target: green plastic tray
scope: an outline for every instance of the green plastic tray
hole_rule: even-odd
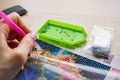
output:
[[[49,42],[53,44],[53,43],[67,47],[72,47],[70,48],[77,46],[75,45],[79,45],[86,41],[87,34],[86,33],[84,29],[83,28],[83,27],[75,25],[62,22],[54,20],[49,20],[38,30],[37,34],[39,35],[39,39],[45,41],[45,42]]]

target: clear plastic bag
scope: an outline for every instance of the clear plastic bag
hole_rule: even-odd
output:
[[[88,49],[88,45],[90,49],[91,48],[93,55],[97,57],[108,58],[110,52],[111,46],[112,40],[113,42],[114,33],[114,29],[110,28],[111,27],[99,26],[94,26],[91,33],[89,43],[88,41],[87,47]]]

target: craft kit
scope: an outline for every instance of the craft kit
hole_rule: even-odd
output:
[[[98,26],[94,26],[91,32],[91,34],[87,42],[87,37],[88,35],[84,28],[84,27],[59,21],[50,19],[48,21],[44,23],[37,32],[37,33],[39,37],[36,41],[33,48],[32,54],[29,55],[23,69],[21,69],[17,76],[12,80],[120,80],[120,66],[118,65],[113,67],[113,64],[116,65],[116,61],[112,61],[115,60],[119,61],[117,58],[116,60],[114,55],[109,56],[111,48],[111,46],[114,36],[114,29],[113,29],[109,27]],[[25,9],[18,5],[17,5],[2,11],[1,9],[0,12],[0,17],[3,18],[8,25],[22,36],[25,36],[26,33],[21,29],[6,15],[11,13],[11,12],[15,11],[20,14],[18,15],[23,15],[27,12]],[[32,34],[31,38],[33,38],[33,41],[36,36]],[[101,62],[103,61],[97,58],[101,56],[104,62]],[[85,42],[86,43],[84,47],[82,46]],[[65,47],[64,49],[60,47]],[[93,55],[90,54],[92,53]]]

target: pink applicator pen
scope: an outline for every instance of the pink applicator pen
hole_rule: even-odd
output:
[[[10,27],[13,29],[22,36],[24,37],[26,34],[23,30],[10,19],[1,9],[0,11],[0,16],[3,20],[4,18],[4,20],[9,26]],[[34,47],[38,50],[42,48],[38,45],[39,44],[35,42],[34,45]],[[35,40],[37,36],[36,37],[36,33],[35,35],[31,35],[31,37],[34,41]]]

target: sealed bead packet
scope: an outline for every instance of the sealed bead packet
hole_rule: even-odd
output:
[[[114,29],[110,28],[111,27],[99,26],[94,26],[90,36],[90,39],[87,46],[89,45],[89,46],[92,51],[93,55],[100,58],[102,57],[103,58],[108,58],[110,52],[111,46],[112,40],[113,42],[114,33]]]

